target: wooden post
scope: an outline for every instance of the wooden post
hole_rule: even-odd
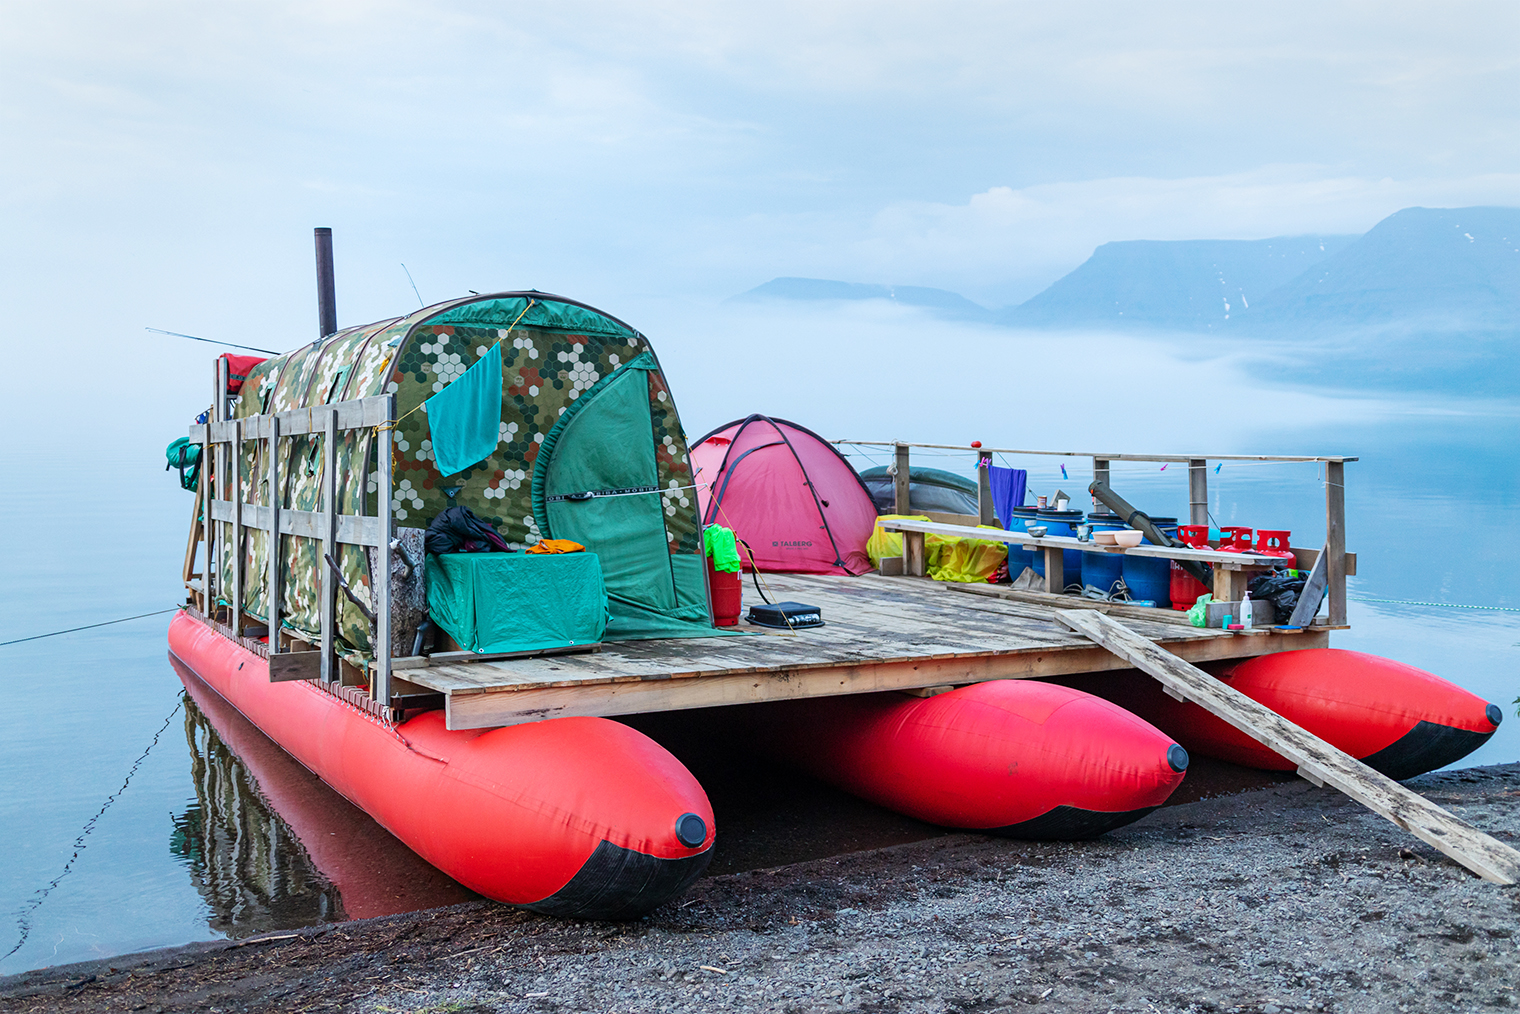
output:
[[[326,562],[327,557],[337,560],[338,547],[337,542],[336,461],[339,431],[337,425],[338,411],[334,408],[324,409],[323,457],[321,486],[322,524],[321,598],[320,605],[321,641],[320,679],[329,683],[338,677],[335,649],[335,610],[337,589],[336,576]]]
[[[1326,544],[1329,614],[1329,623],[1333,626],[1347,624],[1346,589],[1346,561],[1344,461],[1326,461],[1326,519],[1327,529]]]
[[[1207,461],[1202,459],[1189,459],[1189,488],[1190,524],[1208,526]]]
[[[215,525],[212,516],[213,485],[212,450],[213,446],[210,441],[210,415],[208,412],[208,421],[203,431],[204,435],[201,446],[200,473],[196,495],[201,507],[201,535],[204,553],[201,575],[200,604],[203,615],[209,620],[214,620],[211,592],[211,578],[214,532]]]
[[[894,471],[894,513],[900,515],[910,514],[910,458],[908,445],[900,442],[895,445]],[[907,576],[925,576],[924,543],[921,535],[915,540],[907,533],[903,533],[902,552],[902,573]]]
[[[379,428],[379,494],[378,513],[380,533],[378,558],[380,574],[371,576],[376,617],[375,682],[371,692],[372,700],[389,709],[391,698],[391,609],[390,558],[393,535],[393,442],[395,419],[395,397],[391,394],[386,401],[386,423]]]
[[[1213,600],[1217,602],[1229,602],[1240,601],[1252,575],[1237,569],[1227,569],[1232,565],[1214,564]],[[1238,616],[1235,622],[1239,622]]]
[[[232,551],[231,627],[235,635],[242,636],[243,628],[244,590],[243,572],[244,541],[242,475],[241,458],[243,445],[242,440],[242,421],[235,418],[232,422],[232,441],[230,447],[230,474],[232,489]]]
[[[280,486],[279,451],[280,427],[278,415],[272,413],[267,417],[269,428],[268,446],[269,450],[269,526],[266,539],[268,572],[266,586],[266,607],[268,634],[268,649],[271,654],[280,652],[281,613],[282,609],[280,515],[282,497]]]
[[[1110,485],[1111,468],[1109,459],[1094,457],[1093,462],[1094,481],[1101,481],[1106,485]],[[1095,506],[1107,510],[1094,496],[1091,503]]]
[[[209,618],[215,619],[218,612],[217,597],[213,589],[225,592],[222,586],[222,568],[226,551],[226,533],[223,523],[213,521],[209,512],[207,518],[208,546],[208,572],[211,570],[211,548],[213,544],[218,547],[214,581],[208,573]],[[211,415],[208,421],[208,441],[211,437],[212,424],[225,420],[227,376],[228,361],[219,355],[214,361],[214,395]],[[227,484],[226,456],[225,445],[212,441],[213,480],[211,490],[213,501],[224,498]]]
[[[1044,548],[1046,591],[1053,594],[1061,594],[1065,587],[1064,562],[1064,550],[1060,548]]]
[[[894,513],[905,515],[910,513],[910,470],[908,445],[898,442],[895,446],[894,504]]]
[[[194,575],[195,562],[201,536],[201,497],[198,488],[191,498],[192,514],[184,561],[182,578],[187,590],[191,591],[192,601],[195,593],[189,587],[189,583]]]
[[[982,454],[979,450],[977,459],[978,503],[979,523],[983,525],[995,525],[998,521],[994,507],[990,483],[990,471],[991,457]]]
[[[926,562],[925,537],[922,532],[903,532],[903,573],[907,576],[922,577],[926,576]]]

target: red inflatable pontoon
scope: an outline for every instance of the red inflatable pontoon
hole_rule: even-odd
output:
[[[1325,648],[1293,651],[1255,657],[1215,672],[1228,685],[1388,776],[1400,781],[1451,764],[1486,743],[1504,717],[1500,708],[1435,675],[1389,659],[1350,650]],[[1194,704],[1178,702],[1164,693],[1157,682],[1148,678],[1126,679],[1098,674],[1060,678],[1060,684],[1094,692],[1155,724],[1198,754],[1268,770],[1293,770],[1296,765]]]
[[[1051,684],[1021,679],[981,683],[923,699],[892,692],[790,702],[756,708],[758,730],[770,752],[841,788],[893,810],[936,824],[1029,839],[1086,839],[1135,821],[1163,803],[1180,783],[1187,765],[1187,751],[1149,724],[1100,698]]]
[[[440,870],[481,895],[536,911],[566,917],[618,919],[638,917],[683,892],[708,864],[715,832],[711,806],[701,786],[679,761],[649,738],[622,724],[598,718],[565,718],[488,730],[447,731],[441,711],[425,712],[393,728],[306,681],[270,683],[266,661],[182,611],[171,623],[168,640],[173,654],[289,753]]]

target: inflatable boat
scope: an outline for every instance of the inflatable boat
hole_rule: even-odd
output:
[[[266,660],[222,635],[186,611],[172,620],[168,637],[173,655],[292,756],[432,864],[463,885],[487,897],[546,914],[595,919],[635,919],[683,892],[709,863],[716,825],[704,789],[679,761],[648,737],[614,721],[592,718],[565,718],[488,730],[447,731],[442,712],[429,711],[390,726],[316,684],[304,681],[270,683]]]
[[[1502,709],[1431,673],[1388,659],[1352,650],[1321,648],[1264,655],[1214,669],[1214,675],[1235,689],[1391,778],[1402,780],[1452,764],[1476,750],[1491,737],[1503,718]],[[1294,770],[1295,764],[1195,704],[1179,702],[1165,694],[1159,683],[1148,678],[1117,679],[1110,673],[1056,678],[1053,682],[1094,693],[1145,719],[1200,755],[1267,770]]]
[[[851,793],[908,816],[939,825],[1025,839],[1087,839],[1132,822],[1160,806],[1182,781],[1189,760],[1185,749],[1153,726],[1098,696],[1030,679],[978,683],[923,699],[893,692],[795,701],[756,707],[753,731],[767,752]]]

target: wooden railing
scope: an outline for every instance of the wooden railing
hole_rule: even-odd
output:
[[[212,421],[190,427],[190,439],[202,448],[201,516],[206,520],[204,535],[206,562],[199,591],[205,615],[216,618],[219,600],[227,601],[231,629],[237,636],[244,633],[247,582],[252,575],[244,575],[244,532],[252,528],[264,532],[269,556],[263,580],[271,679],[319,679],[326,683],[341,683],[341,662],[336,650],[336,608],[340,576],[324,561],[338,558],[338,546],[351,545],[377,549],[378,568],[371,581],[374,622],[374,663],[368,689],[374,701],[385,706],[391,699],[391,619],[390,554],[394,536],[392,452],[395,397],[386,395],[236,419],[226,419],[225,359],[219,361]],[[279,535],[320,541],[320,647],[309,651],[293,650],[282,638],[282,554]],[[343,432],[375,429],[378,439],[378,493],[375,516],[342,513],[337,496],[337,449]],[[320,508],[311,512],[283,507],[281,441],[308,435],[321,440]],[[243,489],[243,448],[250,441],[265,441],[269,503],[246,503],[236,491]],[[367,469],[361,460],[355,463],[361,491],[367,483]],[[222,588],[222,560],[231,562],[229,586]],[[231,539],[222,539],[218,522],[231,524]]]
[[[1056,451],[957,445],[838,439],[830,442],[837,444],[894,448],[894,513],[912,514],[909,504],[910,456],[911,448],[963,452],[975,458],[978,480],[978,522],[990,525],[995,519],[988,476],[992,454],[1090,458],[1095,480],[1109,483],[1112,461],[1188,463],[1190,525],[1209,525],[1207,476],[1210,462],[1320,463],[1324,466],[1326,540],[1322,551],[1295,551],[1299,564],[1315,571],[1313,578],[1324,582],[1328,601],[1328,624],[1339,627],[1347,625],[1346,576],[1355,573],[1355,555],[1346,553],[1345,530],[1345,463],[1359,460],[1351,456],[1200,454],[1168,454]],[[899,527],[905,534],[902,569],[907,575],[924,575],[923,532]],[[1215,571],[1229,575],[1222,585],[1216,582],[1216,597],[1226,602],[1237,598],[1244,577],[1233,560]],[[1062,539],[1032,540],[1022,534],[1008,542],[1034,541],[1058,557],[1060,548],[1076,548],[1076,540]],[[1149,547],[1135,554],[1202,559],[1180,550]]]

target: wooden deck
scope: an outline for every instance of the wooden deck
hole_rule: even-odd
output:
[[[568,716],[611,716],[828,695],[923,688],[1009,678],[1027,678],[1129,668],[1131,664],[1056,622],[1054,610],[1087,604],[1121,611],[1127,626],[1190,663],[1236,658],[1328,645],[1328,630],[1237,633],[1190,627],[1178,612],[1090,603],[1064,596],[1004,598],[991,586],[976,586],[977,594],[955,594],[961,588],[919,578],[768,575],[772,595],[820,607],[827,626],[790,633],[739,624],[752,635],[607,643],[600,653],[441,665],[397,671],[406,682],[444,694],[449,729],[487,728]],[[746,586],[746,602],[755,602],[752,586]]]

